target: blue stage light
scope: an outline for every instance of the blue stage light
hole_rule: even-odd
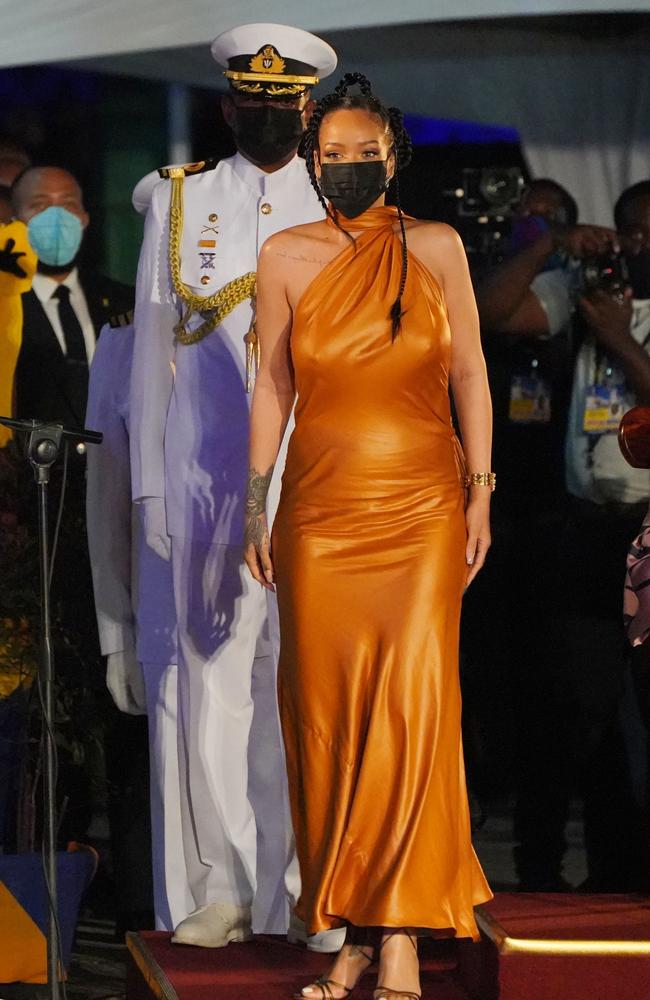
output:
[[[438,119],[420,115],[408,114],[404,118],[404,123],[415,146],[462,144],[490,144],[501,142],[516,144],[520,142],[520,136],[515,128],[505,126],[493,125],[457,120]]]

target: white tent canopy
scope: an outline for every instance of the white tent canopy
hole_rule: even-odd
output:
[[[250,20],[277,20],[318,31],[338,50],[341,70],[365,71],[381,95],[411,113],[513,126],[519,130],[533,174],[553,176],[575,194],[584,220],[609,224],[613,202],[625,185],[650,176],[650,78],[648,60],[650,33],[650,0],[641,3],[553,0],[404,0],[398,6],[394,0],[330,0],[326,3],[300,0],[120,0],[22,0],[21,4],[0,0],[3,30],[0,39],[0,65],[76,60],[67,65],[211,87],[223,87],[223,80],[209,55],[207,42],[219,31]],[[603,19],[603,14],[614,11],[619,17]]]
[[[42,63],[68,59],[203,44],[221,31],[238,24],[255,21],[276,21],[323,32],[336,30],[429,21],[592,12],[648,10],[648,2],[629,3],[624,0],[583,0],[579,3],[568,0],[403,0],[398,4],[393,0],[325,0],[150,0],[0,0],[0,67]]]

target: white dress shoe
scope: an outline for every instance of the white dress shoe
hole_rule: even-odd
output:
[[[291,944],[305,944],[308,950],[320,953],[338,953],[344,944],[346,935],[346,927],[336,928],[331,930],[319,932],[313,935],[308,935],[303,921],[292,912],[290,916],[290,922],[286,940]]]
[[[247,941],[252,938],[251,921],[251,910],[247,907],[241,907],[228,903],[214,903],[202,907],[193,912],[178,925],[171,939],[172,943],[215,948],[223,947],[229,943]]]

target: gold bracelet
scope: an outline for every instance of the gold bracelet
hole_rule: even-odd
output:
[[[474,473],[466,475],[464,479],[464,486],[488,486],[493,493],[496,486],[496,476],[494,472],[480,473]]]

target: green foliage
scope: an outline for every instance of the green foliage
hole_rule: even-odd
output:
[[[0,450],[0,568],[0,684],[0,697],[7,697],[19,686],[29,686],[35,674],[38,660],[38,574],[34,586],[33,572],[38,573],[37,551],[36,542],[21,517],[24,507],[19,488],[19,460],[14,445]]]

